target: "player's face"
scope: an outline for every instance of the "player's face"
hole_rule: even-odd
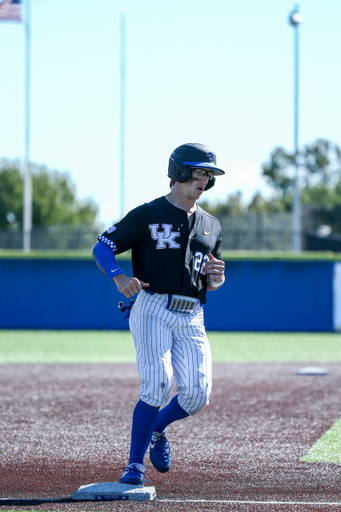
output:
[[[208,182],[213,176],[213,172],[208,170],[202,169],[193,169],[192,174],[192,178],[184,184],[187,185],[187,198],[198,200],[203,192]]]

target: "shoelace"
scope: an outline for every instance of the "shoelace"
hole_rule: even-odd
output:
[[[162,453],[163,457],[165,455],[169,455],[169,445],[167,441],[165,439],[162,445]]]
[[[152,436],[156,438],[157,439],[153,439],[154,442],[158,442],[161,443],[161,454],[162,456],[170,454],[169,453],[169,444],[165,436],[160,436],[162,437],[157,436]]]
[[[134,466],[135,467],[131,467],[127,466],[128,467],[124,467],[123,470],[125,472],[133,473],[134,475],[132,476],[136,476],[141,477],[144,482],[148,484],[149,480],[146,474]]]

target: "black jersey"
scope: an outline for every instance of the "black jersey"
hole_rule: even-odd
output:
[[[149,203],[139,206],[128,213],[123,219],[103,233],[98,239],[108,245],[117,255],[132,249],[132,263],[134,276],[140,280],[150,284],[149,290],[162,294],[167,293],[184,295],[196,297],[206,304],[207,277],[203,267],[211,252],[216,259],[221,259],[221,243],[222,235],[220,223],[217,219],[206,212],[199,206],[195,212],[194,222],[190,231],[187,212],[173,205],[163,196]]]

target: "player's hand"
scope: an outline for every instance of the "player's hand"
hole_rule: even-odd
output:
[[[210,253],[208,256],[209,258],[205,265],[205,271],[209,279],[218,284],[221,283],[222,285],[225,279],[224,271],[225,269],[225,262],[217,259]]]
[[[141,289],[149,286],[149,284],[139,280],[134,277],[129,277],[124,274],[120,274],[112,279],[116,285],[119,292],[125,295],[126,298],[129,298],[133,296],[138,293]]]

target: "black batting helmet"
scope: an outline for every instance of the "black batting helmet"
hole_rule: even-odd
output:
[[[176,148],[171,155],[169,160],[168,177],[180,183],[184,183],[192,178],[192,168],[205,169],[213,171],[213,175],[216,176],[225,174],[224,171],[216,166],[216,155],[210,148],[204,145],[196,143],[187,143]],[[205,188],[205,191],[213,187],[215,183],[215,177],[212,177],[208,182]]]

